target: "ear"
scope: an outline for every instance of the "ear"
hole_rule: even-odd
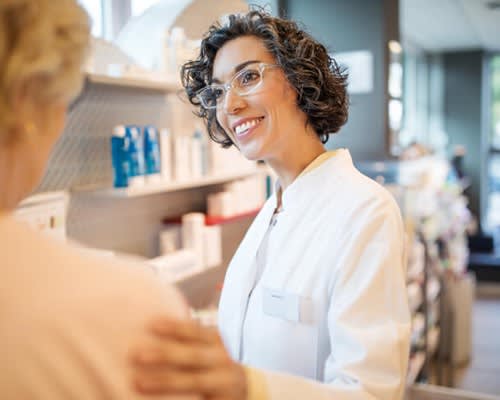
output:
[[[299,97],[300,94],[298,89],[290,82],[288,78],[284,75],[286,83],[285,88],[285,95],[290,98],[293,99],[295,104],[297,104]]]

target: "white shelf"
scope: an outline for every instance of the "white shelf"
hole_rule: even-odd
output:
[[[98,190],[90,188],[81,187],[74,190],[78,191],[84,191],[99,197],[120,198],[131,198],[150,195],[154,194],[170,192],[201,187],[224,183],[254,175],[264,173],[265,170],[261,168],[253,168],[225,174],[210,176],[206,176],[195,179],[183,181],[170,181],[135,187],[121,188],[111,188]]]
[[[218,265],[214,267],[192,270],[188,271],[182,274],[176,276],[168,281],[172,284],[180,284],[185,283],[191,280],[201,279],[206,278],[206,276],[214,273],[221,267]]]
[[[226,268],[222,266],[219,266],[192,272],[175,278],[173,282],[182,293],[190,305],[195,308],[205,307],[209,303],[213,302],[214,298],[218,290],[219,285],[223,282]]]
[[[90,82],[100,84],[114,86],[129,87],[167,92],[174,92],[179,90],[182,88],[179,82],[175,81],[147,79],[139,78],[117,77],[108,75],[92,73],[87,73],[87,77]]]
[[[218,310],[214,308],[208,308],[203,309],[191,309],[191,317],[201,323],[202,325],[207,326],[217,327]]]

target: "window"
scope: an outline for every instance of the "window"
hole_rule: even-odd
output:
[[[493,57],[491,62],[492,80],[492,90],[491,129],[491,144],[493,148],[500,150],[500,55],[496,55],[498,56]]]
[[[439,154],[444,155],[448,141],[448,136],[445,131],[444,104],[445,85],[443,59],[441,54],[426,53],[419,49],[410,49],[404,53],[403,66],[404,71],[403,78],[403,118],[401,132],[399,136],[399,144],[403,149],[413,142],[417,142],[424,145]]]
[[[134,16],[140,15],[150,7],[155,4],[159,2],[159,0],[131,0],[131,15]]]
[[[84,7],[89,14],[91,18],[92,22],[92,34],[97,37],[104,37],[104,26],[103,9],[103,5],[102,0],[78,0],[80,4]]]
[[[490,64],[491,77],[491,109],[490,132],[490,154],[488,160],[488,168],[487,172],[488,176],[488,208],[486,220],[485,229],[493,233],[495,229],[500,226],[500,54],[492,57]]]
[[[389,133],[390,153],[394,155],[399,155],[401,151],[400,138],[403,116],[403,59],[401,45],[397,42],[392,40],[388,42],[389,54],[388,89],[389,98],[388,107]]]

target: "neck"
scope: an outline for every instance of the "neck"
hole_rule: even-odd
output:
[[[0,214],[10,213],[16,207],[19,202],[29,191],[25,177],[27,165],[29,165],[30,160],[26,159],[25,154],[21,148],[21,144],[14,143],[6,144],[1,143],[0,146]]]
[[[306,167],[320,155],[326,151],[323,145],[314,131],[311,129],[305,134],[303,133],[288,139],[288,144],[282,153],[266,161],[279,177],[282,189],[285,190],[306,168]]]

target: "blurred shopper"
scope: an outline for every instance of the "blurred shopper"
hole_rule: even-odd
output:
[[[348,102],[346,77],[322,45],[292,22],[257,11],[243,15],[232,15],[225,26],[213,25],[204,37],[198,58],[184,65],[182,79],[187,95],[206,124],[210,137],[225,147],[235,145],[249,160],[264,160],[279,176],[276,193],[268,200],[250,228],[235,255],[226,274],[219,310],[219,327],[223,340],[213,330],[188,322],[177,322],[160,319],[153,324],[152,335],[163,340],[163,345],[142,346],[135,354],[136,369],[135,384],[141,393],[190,393],[195,389],[209,399],[364,399],[392,400],[402,398],[406,379],[409,346],[410,322],[405,281],[406,275],[403,251],[404,233],[399,210],[391,195],[380,186],[357,171],[347,149],[326,152],[323,143],[347,121]]]
[[[80,251],[50,239],[13,219],[11,213],[18,203],[34,189],[41,178],[51,150],[62,131],[68,104],[80,89],[82,82],[81,68],[89,41],[89,19],[75,0],[0,0],[0,302],[0,399],[45,399],[50,400],[129,399],[143,397],[133,393],[129,380],[131,370],[127,352],[133,342],[146,335],[146,322],[161,312],[173,317],[186,315],[186,307],[178,293],[172,289],[160,287],[146,271],[131,265],[118,265],[84,257]]]

